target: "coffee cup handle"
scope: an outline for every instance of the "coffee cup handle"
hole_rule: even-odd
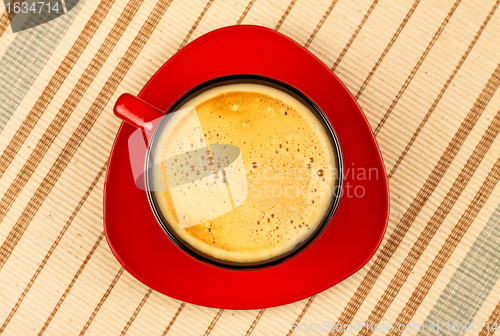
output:
[[[139,128],[149,135],[152,135],[160,119],[164,115],[163,111],[128,93],[123,93],[117,100],[113,109],[115,116],[137,128]]]

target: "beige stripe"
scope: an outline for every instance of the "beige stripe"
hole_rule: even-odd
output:
[[[180,49],[185,45],[203,17],[209,8],[213,0],[210,0],[206,5],[200,15],[195,22],[183,41],[179,49]],[[136,309],[133,315],[120,335],[124,335],[128,329],[128,328],[135,318],[138,313],[149,297],[151,292],[151,288]],[[172,320],[167,328],[164,333],[168,332],[169,329],[174,320]],[[216,322],[217,322],[218,318],[212,322],[213,326],[209,330],[211,331]],[[105,301],[101,300],[100,305]],[[167,6],[170,5],[171,0],[170,0]],[[99,309],[96,307],[97,311]],[[208,334],[210,332],[207,330]]]
[[[215,326],[220,317],[224,311],[224,309],[220,309],[217,314],[212,321],[207,329],[204,334],[204,336],[208,336],[211,332]]]
[[[5,31],[9,23],[9,19],[8,16],[7,11],[5,11],[0,18],[0,39],[1,37]]]
[[[251,325],[247,331],[247,332],[245,336],[247,336],[251,335],[255,328],[255,327],[259,321],[266,310],[267,309],[261,309]]]
[[[342,325],[350,323],[384,268],[401,242],[410,227],[443,176],[465,140],[496,90],[500,83],[500,63],[484,88],[465,119],[456,133],[425,183],[415,198],[394,230],[389,239],[380,251],[374,263],[371,267],[347,305],[336,323]],[[343,331],[334,331],[329,334],[339,336],[343,334]]]
[[[310,297],[302,311],[294,322],[295,322],[292,328],[291,327],[289,331],[287,334],[287,336],[291,336],[293,332],[295,332],[298,325],[308,309],[311,305],[315,297],[315,295],[311,297]]]
[[[88,263],[93,254],[103,239],[104,237],[104,233],[101,233],[97,240],[83,262],[80,267],[63,294],[59,300],[49,316],[37,336],[41,336],[45,331],[62,304],[64,300],[67,296],[74,285],[76,281],[85,267]]]
[[[198,18],[186,37],[182,43],[180,49],[185,45],[203,17],[208,9],[212,1],[206,5],[203,11]],[[216,316],[206,331],[205,336],[209,335],[212,330],[219,319],[223,311],[221,308]],[[251,0],[240,17],[236,24],[241,24],[241,23],[249,11],[255,1],[256,0]],[[163,334],[163,336],[167,334],[178,315],[185,305],[184,301],[176,314],[170,322]]]
[[[339,0],[333,0],[330,6],[325,13],[313,32],[309,38],[305,45],[305,48],[308,48],[310,44],[315,37],[317,33],[321,28],[324,23],[330,14],[334,7],[338,1]]]
[[[123,273],[124,269],[122,268],[118,271],[110,285],[102,297],[100,301],[94,309],[92,313],[79,335],[81,336],[85,334],[93,320],[111,292],[114,287],[119,279]]]
[[[124,336],[135,319],[144,305],[147,300],[151,294],[152,293],[152,289],[150,287],[141,301],[131,317],[125,326],[120,335],[120,336]]]
[[[85,116],[84,121],[79,125],[84,125],[88,119],[89,126],[81,131],[84,135],[81,139],[83,142],[83,137],[89,132],[97,118],[124,77],[132,65],[145,44],[155,29],[157,25],[172,1],[173,0],[160,0],[156,5],[143,25],[122,59],[104,86],[89,112],[92,112],[95,108],[94,115],[88,118],[89,114]],[[84,334],[114,287],[117,281],[123,272],[122,267],[115,277],[107,290],[94,310],[86,324],[79,335]],[[135,311],[138,313],[150,295],[146,295]],[[129,322],[132,323],[135,318],[134,314]],[[74,134],[79,134],[76,130]],[[126,327],[125,332],[128,327]]]
[[[357,36],[359,32],[373,10],[378,1],[379,0],[375,0],[369,9],[360,23],[339,57],[335,63],[337,64],[332,68],[332,72],[341,60]],[[328,16],[337,2],[337,0],[334,0],[320,21],[308,40],[305,45],[306,49],[308,47],[314,38]],[[316,296],[312,296],[308,301],[303,309],[300,314],[295,321],[299,322],[302,317],[306,312],[311,305],[315,297]],[[252,327],[248,330],[251,332],[246,335],[250,335],[258,321],[257,319],[252,323],[253,329]],[[400,25],[400,28],[394,38],[394,41],[399,34],[402,29]],[[407,15],[408,19],[410,17]],[[260,316],[257,317],[260,319]]]
[[[459,221],[455,226],[437,255],[414,291],[394,324],[394,332],[389,333],[390,336],[401,335],[397,327],[401,324],[407,325],[420,305],[439,274],[462,238],[481,209],[499,180],[500,176],[500,156],[489,173],[475,197],[466,210]],[[500,131],[500,111],[498,111],[492,123],[481,140],[482,143],[484,138],[488,137],[488,141],[493,141]],[[483,147],[484,155],[488,149]],[[478,157],[478,165],[480,160]],[[469,160],[473,159],[472,156]]]
[[[417,63],[406,80],[388,109],[375,129],[373,134],[377,135],[380,130],[398,102],[401,97],[406,90],[415,75],[436,41],[439,37],[455,11],[461,0],[457,0],[437,31],[428,45],[424,52],[419,59]]]
[[[75,131],[30,202],[27,207],[28,213],[34,208],[31,212],[33,216],[64,169],[74,153],[92,127],[95,121],[100,114],[121,81],[127,72],[151,34],[171,1],[160,1],[155,7],[153,11],[148,18],[116,68],[104,86],[96,100],[83,120]],[[87,329],[91,322],[124,270],[121,268],[110,287],[101,300],[100,304],[96,308],[82,331],[82,335]],[[29,215],[25,216],[26,209],[21,217],[30,219]]]
[[[378,324],[397,295],[416,264],[439,228],[449,213],[459,197],[469,182],[472,176],[481,162],[497,136],[500,130],[500,111],[499,111],[476,147],[445,197],[414,244],[403,262],[369,316],[367,324],[373,325]],[[373,329],[369,330],[366,328],[360,331],[359,335],[366,336],[373,334]],[[448,239],[455,233],[454,229]],[[446,256],[446,261],[451,254]],[[480,209],[478,207],[476,214]]]
[[[295,4],[296,0],[292,0],[292,1],[285,12],[282,16],[277,25],[274,30],[278,30]],[[265,310],[266,309],[262,309],[259,313],[254,321],[253,321],[251,326],[247,332],[247,336],[251,334],[253,331],[256,325],[260,319]],[[205,336],[209,334],[219,319],[220,315],[222,314],[223,310],[220,310],[215,319],[214,319],[209,327],[205,333]],[[247,14],[247,10],[246,9],[242,15],[242,17]],[[241,17],[239,21],[240,23],[243,19]]]
[[[500,4],[500,0],[497,0],[492,9],[485,20],[460,60],[454,70],[441,90],[438,96],[435,100],[427,113],[412,136],[410,140],[392,168],[388,175],[390,179],[408,152],[410,148],[438,104],[452,81],[459,70],[465,61],[469,54],[472,49],[481,35],[484,29]]]
[[[420,2],[420,0],[416,0],[412,7],[405,17],[390,41],[379,58],[367,77],[364,81],[361,87],[356,95],[356,99],[358,99],[364,90],[364,89],[370,80],[392,46],[395,42],[408,21],[413,14],[416,8]],[[305,314],[310,305],[306,305],[301,313],[301,315]],[[310,44],[309,40],[306,44],[306,48]],[[313,32],[312,39],[316,35]],[[315,295],[311,298],[314,300]],[[331,4],[333,4],[337,1],[333,1],[335,2]],[[310,38],[311,42],[313,40]]]
[[[136,323],[137,323],[137,322],[136,321]],[[215,331],[214,332],[215,334]]]
[[[336,69],[336,68],[343,58],[349,49],[355,39],[363,26],[374,9],[377,4],[379,0],[374,0],[374,1],[363,18],[348,42],[334,63],[331,69],[333,71],[337,70]]]
[[[182,311],[186,304],[185,302],[182,302],[180,306],[175,314],[166,328],[162,334],[162,336],[168,335],[167,334],[174,323],[179,315],[181,311]]]
[[[103,304],[109,295],[119,277],[120,277],[123,271],[123,269],[121,269],[104,295],[101,299],[99,303],[94,310],[91,316],[84,327],[80,335],[84,334],[90,325]],[[149,297],[150,292],[148,292],[149,294],[147,294],[136,309],[136,311],[129,321],[129,322],[126,327],[122,333],[123,335],[128,329],[128,328],[135,318],[138,312],[142,307],[145,303],[148,297]],[[164,332],[164,334],[166,334],[175,320],[175,318],[178,316],[176,315],[173,320],[169,324]],[[206,11],[207,10],[204,10],[201,15],[195,23],[194,28],[197,26],[201,19],[202,15],[204,15]],[[65,293],[66,295],[60,299],[59,307],[62,302],[67,294],[67,293]],[[166,10],[171,1],[170,0],[164,9],[164,11]],[[192,28],[188,34],[190,35],[195,30],[193,29]],[[185,303],[183,303],[178,313],[180,313],[180,310],[184,307]],[[47,326],[48,324],[47,322],[51,323],[50,322],[51,317],[46,323]],[[156,27],[157,22],[152,26]],[[156,9],[160,3],[159,2],[155,8]],[[208,10],[208,5],[204,8]],[[143,27],[144,28],[148,22],[146,22]],[[72,288],[68,288],[67,291],[68,292]],[[134,42],[131,47],[128,49],[131,49],[134,44]],[[133,60],[130,64],[130,66],[133,62]],[[249,8],[248,5],[247,8]],[[123,58],[126,59],[126,57]],[[215,323],[217,322],[216,320]]]
[[[279,29],[290,12],[295,4],[297,0],[292,0],[288,7],[282,16],[278,23],[274,29],[275,31],[279,30]]]
[[[152,28],[144,42],[145,43],[155,28],[160,18],[166,10],[170,4],[172,0],[164,1],[166,0],[161,0],[157,4],[152,13],[141,29],[136,38],[123,58],[122,61],[127,60],[126,62],[131,66],[137,55],[132,60],[128,60],[127,54],[128,54],[130,50],[138,49],[138,47],[134,45],[138,39],[142,35],[140,34],[146,35],[142,32],[147,28]],[[102,298],[98,304],[95,308],[91,316],[87,322],[85,326],[80,335],[84,334],[90,325],[103,304],[106,300],[117,281],[123,271],[123,267],[119,272]],[[208,7],[211,5],[207,4],[184,40],[183,44],[187,41],[196,28],[208,9]],[[161,6],[159,5],[163,4],[163,11],[158,19],[152,23],[148,22],[155,12]],[[178,315],[176,314],[165,330],[163,334],[167,334]],[[141,309],[147,299],[145,296],[145,298],[140,304]],[[185,304],[184,302],[179,309],[178,313],[180,313]],[[115,72],[117,71],[121,63],[118,66],[115,70]],[[112,78],[110,78],[106,84],[110,82]],[[124,77],[123,74],[119,79]],[[101,92],[105,90],[103,89]]]
[[[0,178],[1,178],[38,121],[55,95],[58,91],[79,58],[85,49],[107,14],[114,1],[110,1],[102,0],[97,8],[87,23],[77,39],[38,99],[26,118],[21,125],[0,157]]]
[[[105,164],[101,169],[96,177],[81,199],[68,220],[60,232],[58,236],[52,245],[29,282],[18,299],[18,300],[10,312],[0,329],[0,334],[3,332],[10,321],[17,311],[22,302],[35,281],[45,266],[52,254],[83,205],[99,180],[102,176],[106,168]],[[90,252],[70,284],[68,288],[71,288],[79,275],[99,244],[103,237],[102,233],[101,235]],[[67,290],[59,301],[54,310],[49,317],[48,321],[51,320],[55,313],[66,296],[69,290]],[[47,322],[42,329],[42,333],[48,324]]]
[[[137,324],[138,321],[134,322]],[[213,332],[216,333],[216,331]],[[293,13],[292,12],[292,14],[293,14]],[[332,15],[333,15],[333,14],[332,13]],[[110,300],[111,300],[111,299],[110,298]],[[168,322],[168,321],[167,320],[167,322]],[[222,322],[221,321],[221,323],[222,323]],[[263,323],[263,322],[262,321],[262,323]],[[130,329],[130,331],[131,331],[131,330]]]
[[[40,162],[93,80],[134,16],[143,0],[131,0],[124,10],[82,76],[45,132],[30,156],[8,189],[0,202],[0,223],[4,218],[6,214],[28,180],[32,175]],[[96,100],[85,116],[82,122],[75,131],[46,176],[38,188],[4,242],[0,249],[0,271],[3,266],[34,216],[61,174],[78,147],[92,127],[95,121],[123,77],[122,75],[117,81],[108,81]],[[116,76],[121,70],[120,66],[128,71],[129,64],[125,65],[121,62],[111,77]]]
[[[210,0],[207,4],[202,12],[198,18],[195,22],[185,38],[182,43],[180,49],[185,45],[203,17],[205,15],[213,0]],[[212,330],[219,319],[224,309],[218,311],[218,313],[214,319],[205,333],[205,336],[208,336]],[[181,310],[184,308],[185,303],[184,301],[176,314],[170,322],[162,335],[166,335],[170,329]],[[238,20],[237,24],[241,23],[255,1],[256,0],[251,0]],[[142,306],[144,304],[145,300],[141,302]]]
[[[183,44],[187,43],[186,42],[195,30],[202,18],[204,16],[210,5],[208,2],[204,9],[185,38]],[[166,335],[175,321],[175,320],[180,312],[184,307],[185,303],[183,302],[180,307],[178,311],[169,324],[162,335]],[[110,292],[112,288],[107,292],[105,293],[105,297],[102,298],[98,305],[95,309],[91,317],[92,321],[95,316],[106,299]],[[241,22],[246,14],[247,14],[251,6],[255,0],[252,0],[248,5],[240,18],[238,22]],[[148,294],[141,302],[136,310],[142,308],[142,307],[149,296]],[[90,319],[81,334],[83,334],[91,323]],[[217,322],[218,318],[213,323],[212,329],[216,322]],[[112,284],[114,288],[114,283],[116,283],[115,278]],[[135,315],[131,320],[135,319]],[[170,4],[170,0],[167,6]],[[130,325],[132,323],[129,321]]]
[[[244,19],[250,10],[253,5],[255,1],[256,0],[251,0],[248,4],[244,11],[240,17],[236,24],[238,25],[241,24]]]
[[[338,0],[334,0],[318,24],[308,40],[306,44],[306,49],[314,38],[328,16]],[[254,330],[257,324],[260,320],[266,309],[262,309],[256,317],[252,323],[247,331],[246,336],[250,336]],[[292,1],[285,12],[282,16],[274,30],[278,30],[288,15],[297,0],[292,0]],[[310,304],[306,306],[303,311],[304,315]],[[312,303],[314,297],[313,295],[308,302]]]
[[[201,20],[204,16],[207,11],[213,2],[213,0],[209,0],[202,12],[197,19],[184,39],[179,48],[179,50],[183,48],[187,43],[195,30],[199,24]]]
[[[420,2],[420,0],[416,0],[411,8],[408,12],[395,33],[379,58],[364,81],[357,93],[356,93],[355,97],[356,101],[361,95],[364,90],[376,71],[383,60],[397,39],[403,29],[406,25],[408,21],[413,14]]]
[[[493,323],[497,323],[497,328],[500,327],[498,324],[500,324],[500,301],[488,319],[489,324],[485,324],[480,332],[478,336],[492,336],[496,330],[497,329],[492,329]]]

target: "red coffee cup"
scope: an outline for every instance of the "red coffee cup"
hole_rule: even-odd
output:
[[[300,91],[292,86],[272,78],[249,74],[244,74],[220,77],[212,79],[193,88],[183,95],[165,112],[128,93],[121,95],[116,102],[114,108],[115,115],[140,130],[135,135],[134,141],[129,140],[129,150],[134,177],[137,187],[146,191],[148,200],[152,211],[159,224],[168,236],[178,247],[191,256],[203,262],[219,267],[243,270],[274,266],[292,258],[312,244],[321,234],[336,211],[341,195],[343,175],[343,167],[342,156],[338,139],[330,123],[322,111],[313,101]],[[208,90],[219,86],[237,83],[252,83],[269,86],[281,90],[297,99],[313,111],[329,133],[337,161],[338,173],[331,206],[314,232],[304,241],[288,252],[278,256],[258,262],[241,263],[232,261],[227,261],[215,258],[196,249],[180,237],[174,230],[164,214],[160,210],[154,195],[154,188],[151,175],[156,163],[151,153],[162,130],[168,122],[168,116],[173,115],[186,102],[196,96]],[[135,153],[143,153],[147,155],[144,167],[144,157],[134,157]],[[141,150],[134,151],[134,146],[141,146]]]

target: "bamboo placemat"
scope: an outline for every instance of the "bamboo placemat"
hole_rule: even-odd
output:
[[[328,335],[403,334],[396,328],[402,324],[408,335],[428,336],[437,334],[427,327],[440,323],[440,334],[491,336],[500,315],[500,142],[497,137],[500,129],[500,23],[499,0],[352,0],[183,0],[127,1],[83,0],[65,15],[38,27],[13,34],[5,12],[0,17],[0,332],[6,335]],[[122,92],[136,93],[171,55],[197,37],[216,28],[236,24],[255,24],[273,28],[301,43],[329,66],[355,96],[371,124],[383,154],[390,183],[391,213],[386,235],[374,258],[361,270],[343,282],[311,298],[288,305],[262,310],[236,311],[212,309],[180,302],[150,290],[124,271],[112,255],[103,236],[102,213],[103,184],[110,149],[120,121],[112,115],[112,105]],[[455,321],[466,324],[467,330],[452,329]],[[363,320],[378,328],[358,328]],[[327,330],[348,323],[346,330]],[[297,321],[295,333],[290,328]]]

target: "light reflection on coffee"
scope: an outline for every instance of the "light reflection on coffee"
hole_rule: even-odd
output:
[[[197,148],[178,155],[164,154],[167,158],[160,163],[166,183],[165,188],[156,190],[164,190],[168,188],[173,208],[181,230],[192,226],[197,225],[216,218],[234,209],[243,203],[248,195],[248,187],[246,181],[246,174],[240,150],[236,146],[228,144],[211,144],[210,146]],[[181,124],[176,128],[184,128]]]
[[[197,130],[194,115],[172,122],[158,134],[152,154],[157,162],[163,162],[163,169],[156,169],[152,176],[152,184],[159,187],[154,190],[162,190],[161,185],[168,185],[167,191],[153,191],[154,198],[162,216],[177,236],[195,250],[219,260],[241,263],[252,263],[266,261],[291,252],[314,233],[331,210],[337,185],[337,158],[330,134],[318,117],[310,108],[285,92],[265,85],[255,84],[230,84],[209,89],[180,106],[179,110],[194,106],[201,129]],[[225,145],[236,147],[241,159],[241,164],[234,158],[225,162],[221,159],[218,166],[215,153],[209,151]],[[191,186],[201,187],[202,178],[220,181],[220,189],[216,191],[199,190],[194,192]],[[224,174],[230,165],[234,167],[242,165],[241,170],[246,174],[227,178]],[[202,222],[209,210],[222,215]],[[181,199],[186,206],[180,210],[175,200]],[[186,176],[184,182],[178,182],[177,172]],[[221,195],[225,192],[228,196],[228,200],[212,195]],[[193,132],[181,131],[188,129],[186,125],[192,125]],[[179,167],[182,160],[190,163]],[[180,145],[175,141],[180,138],[184,139]],[[201,179],[192,178],[198,174]]]

